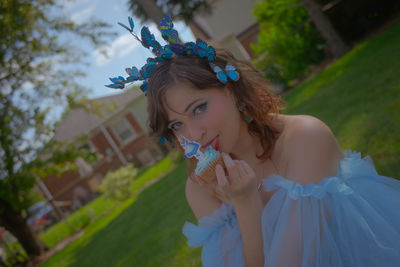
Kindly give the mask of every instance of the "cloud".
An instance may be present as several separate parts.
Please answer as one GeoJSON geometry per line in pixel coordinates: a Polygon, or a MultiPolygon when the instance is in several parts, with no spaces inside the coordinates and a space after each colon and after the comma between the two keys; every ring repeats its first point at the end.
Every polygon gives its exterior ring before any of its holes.
{"type": "Polygon", "coordinates": [[[104,65],[109,62],[111,58],[119,58],[124,56],[128,54],[141,43],[132,39],[134,38],[128,33],[126,33],[115,40],[108,46],[96,49],[93,53],[93,55],[95,59],[96,65],[100,66],[104,65]]]}
{"type": "MultiPolygon", "coordinates": [[[[94,58],[97,66],[102,66],[108,63],[112,59],[120,58],[128,54],[133,50],[140,45],[141,46],[140,42],[134,39],[134,38],[130,33],[126,33],[113,41],[110,45],[96,49],[93,53],[94,58]]],[[[156,40],[160,40],[160,34],[157,29],[155,25],[148,27],[152,33],[154,33],[156,40]]],[[[163,45],[162,41],[160,45],[163,45]]],[[[143,49],[147,49],[143,47],[143,49]]]]}
{"type": "Polygon", "coordinates": [[[67,0],[65,1],[61,1],[61,3],[64,8],[64,9],[69,10],[73,9],[86,3],[90,1],[91,0],[78,0],[80,1],[74,0],[67,0]]]}
{"type": "Polygon", "coordinates": [[[83,22],[84,21],[93,14],[93,13],[95,6],[96,5],[89,5],[89,6],[83,9],[73,13],[71,16],[71,20],[76,23],[78,24],[83,22]]]}

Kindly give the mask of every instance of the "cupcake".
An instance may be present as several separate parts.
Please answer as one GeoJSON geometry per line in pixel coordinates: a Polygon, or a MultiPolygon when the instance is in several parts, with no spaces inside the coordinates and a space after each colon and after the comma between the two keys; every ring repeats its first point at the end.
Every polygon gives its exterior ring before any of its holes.
{"type": "Polygon", "coordinates": [[[198,159],[198,162],[195,170],[195,174],[208,183],[211,183],[215,178],[216,180],[216,173],[215,169],[217,164],[219,164],[224,167],[223,160],[220,153],[214,149],[211,145],[209,145],[198,159]]]}
{"type": "Polygon", "coordinates": [[[208,183],[212,182],[216,177],[215,168],[217,164],[224,166],[222,157],[220,153],[214,149],[212,145],[207,146],[204,151],[200,151],[200,144],[194,141],[190,141],[183,136],[179,136],[178,139],[180,144],[185,152],[185,157],[188,158],[194,157],[198,160],[197,165],[195,170],[195,174],[208,183]]]}

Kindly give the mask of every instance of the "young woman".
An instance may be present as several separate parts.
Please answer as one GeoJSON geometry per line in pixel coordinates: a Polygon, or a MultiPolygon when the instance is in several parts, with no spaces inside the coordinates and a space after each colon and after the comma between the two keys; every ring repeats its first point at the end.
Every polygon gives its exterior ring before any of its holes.
{"type": "Polygon", "coordinates": [[[176,143],[178,135],[201,144],[201,150],[210,145],[221,152],[225,167],[217,165],[214,182],[207,183],[194,174],[197,159],[188,158],[188,178],[186,182],[186,198],[198,221],[198,225],[187,222],[182,230],[191,246],[202,246],[202,266],[398,266],[400,261],[400,181],[377,174],[369,157],[361,158],[360,153],[348,151],[342,152],[335,137],[327,126],[317,118],[305,115],[281,115],[282,100],[271,93],[268,84],[257,71],[248,64],[237,60],[225,50],[217,50],[211,64],[210,59],[198,56],[174,55],[166,60],[159,59],[146,80],[150,126],[155,133],[176,143]],[[232,71],[238,75],[226,75],[232,71]]]}

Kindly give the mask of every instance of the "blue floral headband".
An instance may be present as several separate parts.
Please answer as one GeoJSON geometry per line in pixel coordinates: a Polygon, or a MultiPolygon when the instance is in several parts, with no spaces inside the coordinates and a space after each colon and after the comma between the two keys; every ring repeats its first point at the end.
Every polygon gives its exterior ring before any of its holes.
{"type": "Polygon", "coordinates": [[[211,69],[215,72],[217,77],[220,82],[226,84],[230,80],[235,82],[239,80],[239,74],[231,63],[227,63],[224,69],[214,63],[216,58],[216,53],[214,48],[200,39],[196,39],[196,43],[192,42],[187,42],[183,44],[179,44],[178,32],[173,27],[172,19],[168,16],[166,16],[160,21],[160,26],[162,37],[169,43],[163,47],[160,44],[151,33],[148,27],[144,26],[141,30],[141,39],[134,32],[134,23],[132,18],[128,16],[129,27],[119,22],[117,23],[130,32],[144,47],[150,49],[155,56],[154,58],[148,58],[145,65],[139,70],[135,67],[130,68],[126,68],[127,77],[125,78],[121,76],[110,78],[113,83],[105,86],[115,89],[123,89],[127,83],[131,83],[135,81],[144,81],[140,87],[140,88],[146,95],[147,92],[148,79],[158,63],[171,59],[172,55],[182,56],[197,57],[207,59],[211,69]]]}

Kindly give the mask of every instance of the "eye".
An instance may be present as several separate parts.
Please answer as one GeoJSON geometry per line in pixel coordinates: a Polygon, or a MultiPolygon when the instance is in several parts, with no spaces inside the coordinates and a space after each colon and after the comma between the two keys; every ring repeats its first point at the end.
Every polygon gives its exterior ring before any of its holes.
{"type": "Polygon", "coordinates": [[[182,124],[181,122],[175,122],[177,123],[173,123],[173,124],[169,126],[170,129],[174,131],[178,131],[182,124]]]}
{"type": "MultiPolygon", "coordinates": [[[[192,112],[194,116],[195,115],[200,114],[206,111],[208,103],[206,102],[203,103],[195,107],[192,112]]],[[[176,132],[181,128],[183,123],[181,122],[176,122],[167,127],[176,132]]]]}
{"type": "Polygon", "coordinates": [[[207,105],[208,103],[206,102],[204,103],[203,103],[199,105],[194,109],[193,110],[193,114],[197,114],[202,113],[207,110],[207,105]]]}

